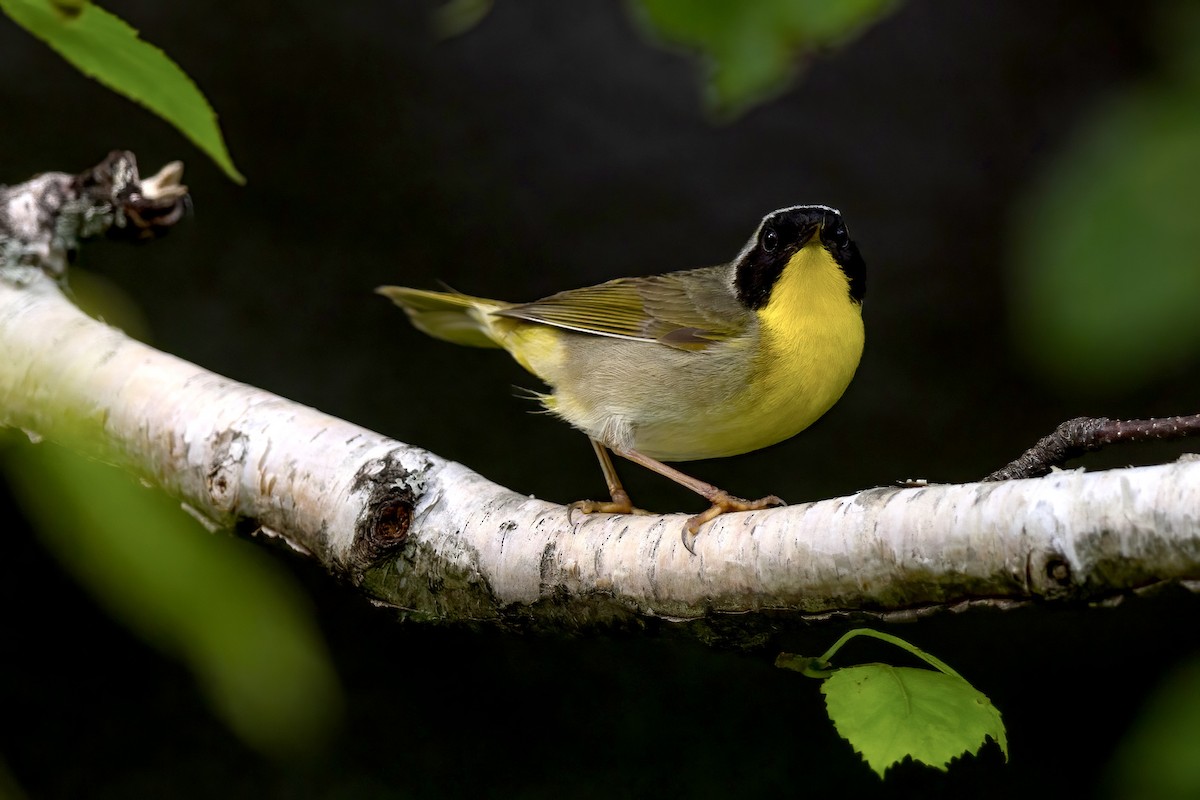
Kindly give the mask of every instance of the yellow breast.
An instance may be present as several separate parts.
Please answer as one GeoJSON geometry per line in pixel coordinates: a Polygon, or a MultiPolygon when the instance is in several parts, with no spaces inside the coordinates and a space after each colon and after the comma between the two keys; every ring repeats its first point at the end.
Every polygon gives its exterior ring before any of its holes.
{"type": "Polygon", "coordinates": [[[860,303],[850,300],[848,278],[820,244],[809,244],[794,255],[773,288],[768,304],[758,311],[761,341],[752,392],[760,409],[753,414],[761,420],[762,435],[776,436],[769,444],[786,439],[808,427],[837,402],[849,384],[860,360],[865,339],[860,303]]]}

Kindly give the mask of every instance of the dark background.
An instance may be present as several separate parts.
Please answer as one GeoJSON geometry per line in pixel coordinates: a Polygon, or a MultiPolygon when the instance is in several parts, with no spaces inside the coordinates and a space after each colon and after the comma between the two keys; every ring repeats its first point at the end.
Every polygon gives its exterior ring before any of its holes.
{"type": "MultiPolygon", "coordinates": [[[[147,174],[174,157],[186,160],[195,217],[148,249],[98,243],[83,253],[82,266],[120,286],[141,308],[157,348],[463,462],[506,487],[564,503],[604,491],[586,439],[517,398],[511,386],[540,387],[502,354],[437,343],[411,330],[400,312],[370,291],[383,282],[435,288],[439,280],[468,293],[520,301],[614,277],[706,265],[731,258],[767,210],[812,201],[841,207],[869,265],[866,355],[846,398],[807,433],[767,451],[692,466],[696,474],[738,494],[813,500],[914,476],[948,482],[978,479],[1072,415],[1141,416],[1195,412],[1197,366],[1137,391],[1100,396],[1062,390],[1040,380],[1012,350],[1006,294],[1013,218],[1034,180],[1104,98],[1157,68],[1146,11],[1131,3],[913,0],[847,47],[816,59],[792,91],[727,126],[706,121],[694,62],[648,43],[618,2],[503,2],[472,32],[435,46],[425,4],[369,2],[279,4],[107,3],[185,68],[217,108],[232,155],[250,183],[238,188],[167,125],[82,77],[46,48],[0,17],[1,183],[15,183],[43,170],[82,170],[116,147],[135,150],[147,174]]],[[[756,650],[710,647],[660,626],[567,639],[399,623],[307,564],[288,562],[310,591],[349,697],[346,727],[326,752],[299,762],[270,761],[247,749],[211,716],[190,675],[106,618],[19,522],[0,565],[4,620],[0,752],[30,797],[346,797],[860,794],[1008,797],[1017,791],[1099,793],[1110,757],[1157,680],[1194,649],[1192,638],[1164,638],[1169,621],[1196,611],[1189,598],[1143,600],[1114,609],[1056,608],[947,616],[895,629],[969,676],[1006,715],[1013,760],[1005,767],[993,745],[945,775],[905,765],[881,785],[826,723],[816,685],[771,666],[779,650],[821,651],[842,629],[792,630],[756,650]],[[1113,663],[1137,653],[1137,679],[1113,663]]],[[[676,511],[699,507],[689,494],[625,466],[626,482],[639,505],[676,511]]],[[[1130,448],[1087,461],[1094,467],[1172,459],[1183,447],[1130,448]]]]}

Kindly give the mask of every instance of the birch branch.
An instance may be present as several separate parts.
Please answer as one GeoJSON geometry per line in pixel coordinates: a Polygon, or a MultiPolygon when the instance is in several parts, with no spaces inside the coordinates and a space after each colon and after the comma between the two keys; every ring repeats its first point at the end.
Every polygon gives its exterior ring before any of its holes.
{"type": "MultiPolygon", "coordinates": [[[[846,614],[901,617],[982,603],[1004,607],[1045,599],[1107,600],[1165,582],[1186,585],[1200,576],[1200,460],[1096,473],[1068,471],[1030,480],[867,490],[848,497],[719,517],[701,531],[693,557],[680,540],[686,514],[654,516],[593,515],[571,526],[564,507],[512,492],[453,462],[157,351],[78,311],[48,270],[31,267],[35,250],[51,256],[72,246],[68,238],[31,248],[9,233],[0,280],[0,423],[59,440],[128,468],[171,493],[213,526],[257,530],[283,538],[373,599],[424,619],[481,620],[573,628],[651,617],[681,620],[754,611],[808,620],[846,614]]],[[[81,196],[69,181],[42,177],[22,186],[53,185],[58,199],[15,204],[33,211],[25,230],[46,233],[49,206],[67,207],[81,196]]],[[[12,226],[14,188],[0,194],[0,228],[12,226]]]]}

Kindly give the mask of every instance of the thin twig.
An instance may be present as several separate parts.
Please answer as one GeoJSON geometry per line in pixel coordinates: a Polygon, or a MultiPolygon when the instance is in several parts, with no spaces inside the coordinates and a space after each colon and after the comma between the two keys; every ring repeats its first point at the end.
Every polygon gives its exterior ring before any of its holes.
{"type": "Polygon", "coordinates": [[[1115,443],[1181,439],[1200,432],[1200,414],[1140,420],[1117,420],[1081,417],[1066,421],[1011,463],[984,478],[983,481],[999,481],[1042,476],[1071,459],[1115,443]]]}

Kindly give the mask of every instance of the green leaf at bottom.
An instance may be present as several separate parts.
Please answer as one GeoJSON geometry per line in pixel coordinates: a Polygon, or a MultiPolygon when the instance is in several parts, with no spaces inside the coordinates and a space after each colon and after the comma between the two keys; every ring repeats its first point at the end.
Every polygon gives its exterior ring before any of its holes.
{"type": "Polygon", "coordinates": [[[822,683],[829,715],[838,731],[864,758],[872,769],[882,777],[887,768],[909,756],[914,760],[945,771],[951,760],[967,752],[978,752],[988,736],[996,740],[1007,758],[1007,740],[1000,714],[987,697],[960,678],[925,669],[873,664],[840,669],[822,683]]]}

